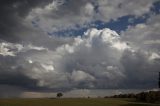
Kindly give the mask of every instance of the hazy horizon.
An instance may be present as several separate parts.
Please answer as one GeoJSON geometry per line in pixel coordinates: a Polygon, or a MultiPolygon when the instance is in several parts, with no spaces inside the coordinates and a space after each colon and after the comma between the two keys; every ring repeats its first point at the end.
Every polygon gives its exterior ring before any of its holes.
{"type": "MultiPolygon", "coordinates": [[[[62,98],[89,98],[87,97],[92,98],[103,98],[107,96],[111,96],[123,94],[137,94],[143,92],[154,91],[158,91],[158,89],[77,89],[73,90],[64,92],[60,92],[63,94],[62,98]]],[[[22,91],[24,92],[19,95],[12,93],[8,93],[8,96],[5,92],[4,94],[6,94],[2,97],[0,98],[57,98],[57,93],[60,93],[58,92],[42,92],[34,91],[36,92],[32,91],[22,91]]]]}

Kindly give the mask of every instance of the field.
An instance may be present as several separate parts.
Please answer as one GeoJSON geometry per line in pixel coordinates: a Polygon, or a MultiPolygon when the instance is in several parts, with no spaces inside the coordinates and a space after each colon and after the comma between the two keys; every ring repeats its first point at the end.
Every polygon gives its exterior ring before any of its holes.
{"type": "Polygon", "coordinates": [[[160,104],[154,104],[142,103],[136,102],[132,99],[116,99],[114,98],[115,99],[110,98],[104,99],[103,98],[87,99],[83,98],[85,99],[80,98],[82,99],[71,99],[67,98],[63,99],[62,98],[60,99],[0,99],[0,106],[160,106],[160,104]]]}

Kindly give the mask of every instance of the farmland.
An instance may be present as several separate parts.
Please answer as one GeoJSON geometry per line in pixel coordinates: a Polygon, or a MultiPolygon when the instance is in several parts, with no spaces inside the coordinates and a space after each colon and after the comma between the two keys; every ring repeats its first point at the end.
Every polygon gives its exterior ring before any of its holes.
{"type": "Polygon", "coordinates": [[[33,99],[20,99],[16,98],[18,99],[0,99],[0,106],[160,106],[160,104],[143,103],[139,102],[135,102],[135,100],[133,99],[129,99],[113,98],[105,98],[107,99],[101,98],[88,98],[90,99],[84,98],[56,98],[58,99],[50,98],[45,98],[39,99],[41,98],[33,99]]]}

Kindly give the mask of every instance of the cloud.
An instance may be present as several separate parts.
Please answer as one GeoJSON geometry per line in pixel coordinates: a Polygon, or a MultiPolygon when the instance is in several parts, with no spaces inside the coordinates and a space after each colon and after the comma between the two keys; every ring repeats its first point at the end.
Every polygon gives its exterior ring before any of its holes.
{"type": "Polygon", "coordinates": [[[43,0],[37,1],[22,0],[20,1],[1,1],[1,10],[0,14],[2,14],[2,17],[0,19],[0,31],[1,29],[0,38],[3,40],[14,43],[26,44],[30,44],[30,43],[37,46],[42,46],[47,48],[54,49],[57,47],[66,43],[72,42],[73,38],[58,38],[53,35],[53,38],[49,37],[47,33],[52,33],[66,29],[77,29],[86,27],[91,23],[97,20],[100,20],[105,22],[109,22],[110,20],[117,19],[120,17],[128,15],[138,16],[142,16],[144,13],[149,12],[150,8],[155,1],[155,0],[149,1],[151,0],[147,0],[145,3],[141,0],[137,5],[137,1],[130,1],[126,0],[112,1],[105,0],[105,1],[100,0],[96,1],[88,0],[77,0],[79,1],[71,0],[67,1],[63,0],[58,1],[56,0],[48,0],[44,2],[43,0]],[[54,41],[54,45],[52,44],[54,41]],[[104,9],[107,8],[109,9],[104,9]]]}
{"type": "Polygon", "coordinates": [[[160,22],[159,24],[160,15],[152,15],[151,18],[148,19],[146,23],[140,24],[135,25],[137,26],[132,26],[128,27],[128,28],[126,31],[122,31],[121,34],[122,35],[124,40],[129,42],[129,43],[134,45],[137,49],[141,49],[148,50],[153,52],[157,52],[159,55],[159,49],[160,51],[159,44],[159,38],[160,40],[159,36],[160,30],[159,32],[160,22]]]}
{"type": "Polygon", "coordinates": [[[141,16],[146,13],[149,12],[151,7],[152,7],[152,3],[156,1],[156,0],[154,1],[146,0],[146,2],[141,1],[143,0],[138,1],[140,0],[129,1],[131,0],[111,0],[113,1],[105,0],[98,0],[97,2],[99,6],[99,11],[100,15],[99,18],[101,18],[103,20],[118,19],[116,18],[128,15],[133,15],[137,17],[137,16],[141,16]]]}
{"type": "Polygon", "coordinates": [[[7,1],[2,0],[0,3],[1,14],[0,21],[0,77],[0,85],[3,85],[3,88],[8,88],[11,86],[17,88],[20,92],[16,91],[18,95],[24,91],[24,89],[28,91],[65,91],[75,89],[93,89],[126,88],[124,89],[133,88],[139,89],[146,88],[153,88],[157,87],[157,73],[160,68],[159,62],[160,58],[159,45],[159,29],[160,27],[159,22],[160,16],[158,15],[151,14],[146,23],[138,24],[134,26],[130,26],[119,34],[114,31],[107,28],[102,29],[90,28],[81,36],[76,35],[72,37],[49,36],[48,33],[68,29],[77,29],[86,27],[91,23],[97,20],[105,22],[118,19],[120,17],[131,15],[136,17],[140,17],[149,12],[153,4],[156,0],[137,1],[137,0],[132,1],[126,0],[100,0],[96,1],[90,0],[47,0],[36,0],[32,1],[28,0],[15,1],[17,0],[7,1]]]}
{"type": "MultiPolygon", "coordinates": [[[[52,41],[48,36],[48,32],[51,33],[58,31],[70,29],[77,29],[86,27],[91,23],[97,20],[100,20],[104,22],[108,22],[111,20],[115,20],[123,16],[130,15],[137,16],[142,16],[146,13],[148,13],[156,0],[146,0],[146,2],[143,2],[143,0],[138,1],[136,0],[132,1],[128,0],[111,0],[113,1],[107,0],[100,0],[96,1],[90,0],[77,0],[79,1],[71,0],[59,0],[61,1],[53,0],[48,0],[44,2],[43,0],[37,1],[38,0],[32,1],[28,0],[14,1],[6,1],[2,0],[0,4],[1,4],[0,8],[1,10],[0,14],[2,14],[1,18],[0,19],[0,28],[1,32],[0,35],[1,39],[12,42],[21,43],[23,42],[28,43],[33,43],[36,45],[41,46],[43,45],[50,46],[52,41]],[[38,39],[36,40],[33,39],[38,39]]],[[[64,40],[60,41],[57,41],[61,39],[59,39],[54,38],[55,42],[64,44],[64,40]]]]}
{"type": "Polygon", "coordinates": [[[7,56],[7,55],[11,56],[15,56],[15,54],[14,53],[9,51],[9,49],[4,46],[8,46],[4,43],[3,42],[0,46],[0,55],[7,56]]]}
{"type": "MultiPolygon", "coordinates": [[[[38,89],[43,88],[55,90],[66,90],[75,88],[79,89],[86,88],[98,89],[115,88],[129,88],[136,87],[134,88],[155,87],[155,82],[153,83],[156,73],[151,72],[150,69],[151,69],[157,72],[159,68],[157,63],[153,64],[152,62],[157,58],[158,54],[156,55],[152,52],[144,51],[140,51],[131,46],[127,44],[127,42],[122,41],[121,36],[116,33],[116,32],[106,28],[102,30],[90,29],[86,32],[83,37],[75,37],[72,44],[65,44],[58,47],[54,50],[46,49],[42,47],[34,47],[33,45],[25,46],[11,59],[13,63],[9,65],[1,65],[9,62],[9,57],[1,57],[6,59],[0,63],[2,68],[1,72],[5,77],[10,79],[3,79],[2,82],[6,81],[11,84],[24,87],[28,89],[32,88],[33,89],[38,89]],[[27,78],[18,83],[15,77],[22,78],[20,77],[27,78]],[[145,75],[146,76],[142,79],[141,75],[145,75]],[[21,85],[25,81],[25,86],[21,85]],[[8,69],[8,71],[3,71],[4,69],[8,69]],[[32,83],[28,83],[31,79],[32,83]],[[18,74],[19,71],[22,74],[18,74]]],[[[12,52],[12,50],[9,51],[12,52]]]]}
{"type": "Polygon", "coordinates": [[[30,44],[31,45],[24,46],[20,44],[17,44],[5,42],[1,42],[0,45],[0,55],[5,56],[14,56],[18,53],[21,52],[25,52],[31,50],[35,50],[39,51],[44,50],[48,50],[46,48],[42,47],[37,47],[30,44]]]}
{"type": "Polygon", "coordinates": [[[32,9],[38,6],[38,7],[42,7],[47,4],[52,0],[48,0],[44,2],[43,0],[39,2],[40,1],[35,0],[35,1],[24,0],[18,1],[17,0],[9,1],[2,0],[0,3],[1,7],[0,5],[1,13],[0,11],[1,16],[0,21],[0,28],[1,32],[0,35],[1,39],[9,40],[13,41],[17,41],[21,39],[18,38],[17,31],[22,31],[26,30],[25,31],[30,29],[29,27],[24,24],[26,24],[24,20],[24,19],[32,9]],[[17,30],[18,29],[20,30],[17,30]]]}
{"type": "Polygon", "coordinates": [[[58,2],[55,0],[53,0],[53,2],[49,4],[42,8],[40,7],[35,8],[31,11],[26,19],[34,22],[40,29],[45,31],[46,32],[52,32],[70,29],[76,29],[80,28],[87,27],[89,23],[99,20],[100,20],[104,22],[108,22],[111,20],[115,20],[119,18],[124,16],[131,15],[136,17],[140,17],[144,15],[145,13],[149,13],[151,8],[154,5],[152,4],[158,0],[146,0],[146,2],[134,0],[135,1],[125,0],[111,0],[113,1],[107,0],[100,0],[96,1],[88,0],[89,1],[81,0],[77,1],[71,0],[67,1],[61,0],[63,1],[58,2]]]}
{"type": "MultiPolygon", "coordinates": [[[[128,76],[132,76],[133,78],[130,77],[130,81],[132,79],[134,83],[135,78],[136,79],[139,79],[139,83],[145,85],[145,84],[147,85],[148,84],[148,87],[154,85],[154,82],[156,86],[156,83],[155,78],[157,78],[159,77],[155,74],[157,74],[160,67],[159,66],[159,56],[160,50],[158,41],[159,39],[159,24],[160,26],[159,19],[160,19],[159,15],[152,15],[151,18],[148,19],[146,23],[135,25],[137,26],[131,26],[125,31],[124,31],[121,33],[122,39],[129,43],[129,45],[135,48],[135,51],[133,55],[133,53],[129,53],[127,57],[127,55],[124,55],[122,58],[122,63],[126,64],[125,70],[127,70],[126,72],[131,74],[126,75],[128,76]],[[145,76],[143,77],[145,78],[141,79],[141,75],[145,76]],[[132,75],[131,73],[136,73],[132,75]],[[154,79],[153,77],[154,75],[155,77],[154,79]],[[131,62],[128,62],[126,61],[130,61],[131,62]],[[146,82],[147,82],[149,83],[145,83],[146,82]],[[152,81],[152,85],[151,83],[152,81]]],[[[138,84],[137,81],[136,83],[138,84]]]]}
{"type": "Polygon", "coordinates": [[[91,87],[95,86],[91,84],[93,83],[89,83],[95,80],[95,78],[91,75],[90,74],[83,71],[77,70],[75,72],[74,70],[71,74],[71,79],[72,81],[71,82],[76,84],[76,85],[80,87],[79,85],[83,84],[83,85],[91,87]]]}
{"type": "Polygon", "coordinates": [[[149,59],[151,60],[160,59],[160,55],[159,55],[156,53],[152,53],[149,59]]]}

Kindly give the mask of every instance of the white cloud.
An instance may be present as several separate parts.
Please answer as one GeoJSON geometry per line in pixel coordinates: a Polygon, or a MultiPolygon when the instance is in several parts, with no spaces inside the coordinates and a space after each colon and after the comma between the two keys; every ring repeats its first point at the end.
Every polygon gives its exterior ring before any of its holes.
{"type": "Polygon", "coordinates": [[[82,8],[82,12],[85,14],[83,15],[92,16],[94,13],[94,7],[91,3],[87,3],[84,8],[84,11],[82,8]]]}
{"type": "Polygon", "coordinates": [[[131,15],[140,16],[145,13],[149,12],[150,8],[151,6],[152,8],[152,3],[157,0],[146,0],[145,2],[141,0],[136,0],[132,1],[128,0],[111,0],[113,1],[107,0],[99,0],[97,1],[100,6],[99,8],[100,10],[100,14],[104,17],[100,17],[104,20],[117,19],[117,17],[119,17],[127,15],[131,15]]]}
{"type": "Polygon", "coordinates": [[[16,56],[17,53],[21,52],[25,52],[31,50],[37,50],[38,51],[47,50],[47,48],[34,46],[30,44],[29,45],[25,45],[17,44],[6,42],[1,42],[0,45],[0,55],[7,56],[16,56]]]}
{"type": "Polygon", "coordinates": [[[120,37],[116,32],[106,28],[101,30],[94,29],[88,30],[85,34],[86,37],[88,37],[87,40],[86,44],[91,45],[88,43],[92,43],[93,41],[97,43],[106,43],[104,44],[108,46],[109,45],[114,48],[118,50],[122,50],[122,51],[126,49],[130,49],[130,47],[126,44],[128,43],[122,42],[121,43],[120,37]]]}
{"type": "Polygon", "coordinates": [[[45,70],[50,71],[50,70],[53,71],[54,69],[54,67],[52,65],[42,64],[41,65],[45,70]]]}
{"type": "Polygon", "coordinates": [[[45,6],[44,10],[48,11],[47,10],[49,11],[56,10],[58,9],[58,6],[62,5],[64,1],[65,0],[59,0],[59,3],[57,0],[53,0],[53,2],[45,6]]]}
{"type": "Polygon", "coordinates": [[[156,53],[152,53],[149,58],[149,60],[160,59],[160,55],[159,55],[156,53]]]}
{"type": "Polygon", "coordinates": [[[133,45],[136,47],[134,48],[143,49],[147,51],[149,50],[153,52],[156,52],[160,50],[159,46],[159,42],[160,36],[159,38],[160,28],[160,15],[152,15],[151,18],[148,19],[146,23],[140,24],[135,25],[137,26],[130,26],[127,30],[122,32],[121,35],[123,36],[122,39],[129,42],[129,44],[133,45]]]}
{"type": "Polygon", "coordinates": [[[24,46],[24,50],[32,50],[30,49],[35,50],[41,51],[42,50],[47,50],[47,48],[34,46],[30,44],[28,45],[25,47],[24,46]]]}
{"type": "Polygon", "coordinates": [[[4,43],[1,43],[0,46],[0,55],[7,56],[15,56],[15,53],[9,50],[10,49],[6,47],[8,47],[8,44],[4,43]]]}
{"type": "MultiPolygon", "coordinates": [[[[159,71],[157,62],[153,64],[149,59],[157,59],[159,54],[156,52],[144,50],[144,49],[140,50],[134,45],[130,43],[131,41],[126,40],[121,36],[114,31],[106,28],[100,30],[93,28],[85,32],[82,37],[79,36],[74,38],[73,42],[63,44],[59,46],[54,49],[48,49],[43,47],[39,47],[31,45],[17,46],[13,48],[20,48],[18,49],[14,49],[15,53],[19,53],[15,57],[18,59],[14,61],[17,64],[14,64],[12,70],[17,70],[20,68],[22,73],[29,78],[37,81],[36,87],[43,87],[50,88],[54,90],[59,89],[80,89],[85,88],[89,89],[92,88],[96,89],[117,88],[129,88],[135,86],[141,88],[150,86],[151,85],[156,73],[152,73],[148,70],[153,68],[154,72],[159,71]],[[143,80],[141,75],[144,75],[143,80]],[[33,50],[35,52],[29,52],[33,50]],[[143,87],[141,84],[139,83],[143,83],[143,87]]],[[[12,42],[10,45],[14,45],[12,42]]]]}
{"type": "Polygon", "coordinates": [[[94,77],[87,73],[83,71],[79,70],[75,71],[73,71],[71,77],[72,80],[76,82],[80,82],[83,81],[81,82],[89,80],[93,81],[94,79],[94,77]]]}
{"type": "Polygon", "coordinates": [[[113,47],[118,48],[116,49],[123,50],[131,48],[125,43],[118,42],[114,44],[113,47]]]}
{"type": "Polygon", "coordinates": [[[154,2],[158,0],[146,0],[145,2],[142,0],[136,0],[132,1],[128,0],[114,0],[110,1],[110,0],[86,1],[82,0],[76,1],[73,0],[65,2],[63,0],[59,2],[56,0],[53,1],[53,2],[47,5],[43,8],[39,7],[32,9],[32,10],[27,17],[26,20],[30,21],[37,20],[39,21],[35,21],[35,22],[41,30],[45,31],[46,32],[51,32],[63,30],[68,29],[75,29],[78,27],[76,26],[82,27],[86,27],[88,23],[93,22],[97,20],[102,20],[100,21],[108,22],[111,20],[115,20],[119,18],[120,17],[130,15],[137,16],[135,17],[143,16],[143,14],[148,13],[154,2]]]}
{"type": "Polygon", "coordinates": [[[28,61],[31,65],[33,62],[32,60],[28,60],[28,61]]]}
{"type": "Polygon", "coordinates": [[[148,45],[146,44],[150,45],[155,44],[160,44],[160,40],[146,40],[145,42],[144,40],[144,44],[148,45]]]}
{"type": "MultiPolygon", "coordinates": [[[[35,90],[36,89],[41,87],[45,89],[51,88],[54,90],[83,89],[85,88],[89,89],[124,88],[147,88],[156,87],[157,82],[155,80],[160,68],[159,62],[160,54],[159,37],[160,31],[160,15],[152,15],[147,21],[147,23],[140,24],[130,27],[120,35],[115,32],[107,28],[99,30],[94,28],[88,29],[88,31],[82,36],[75,35],[75,37],[49,37],[45,32],[52,32],[67,29],[85,27],[96,20],[107,22],[118,19],[120,17],[131,15],[138,17],[149,12],[150,8],[155,0],[99,0],[95,1],[91,0],[67,0],[68,2],[61,0],[54,0],[49,5],[47,1],[40,6],[26,6],[25,11],[14,5],[14,9],[8,11],[5,7],[13,4],[12,2],[1,7],[2,12],[7,12],[7,16],[3,16],[0,23],[5,24],[0,28],[4,30],[0,34],[2,40],[0,44],[0,72],[2,83],[9,84],[35,90]],[[9,42],[3,42],[4,39],[9,42]]],[[[20,7],[24,7],[23,3],[18,2],[20,7]]],[[[37,4],[35,0],[33,5],[37,4]]],[[[39,5],[42,4],[39,0],[39,5]]],[[[31,1],[27,3],[32,3],[31,1]]]]}
{"type": "MultiPolygon", "coordinates": [[[[26,72],[28,76],[37,80],[39,81],[38,86],[46,86],[50,88],[74,88],[81,87],[94,88],[99,87],[102,85],[97,85],[95,84],[101,82],[106,88],[108,87],[115,86],[125,78],[124,72],[121,67],[122,67],[120,62],[119,64],[120,59],[122,55],[125,50],[130,50],[131,48],[123,42],[121,41],[120,37],[116,32],[106,28],[102,30],[93,29],[89,29],[85,34],[84,37],[76,37],[72,44],[65,44],[56,48],[54,51],[50,50],[48,50],[44,52],[40,52],[37,54],[33,54],[26,56],[31,59],[32,59],[33,63],[37,63],[34,66],[32,63],[32,67],[29,68],[30,72],[26,72]],[[109,65],[116,65],[111,69],[105,68],[109,65]],[[104,83],[107,81],[112,81],[114,78],[114,83],[104,83]],[[106,64],[101,64],[102,62],[106,64]]],[[[27,68],[29,67],[24,67],[27,68]]]]}

